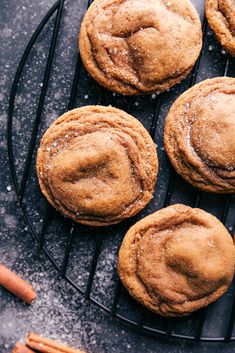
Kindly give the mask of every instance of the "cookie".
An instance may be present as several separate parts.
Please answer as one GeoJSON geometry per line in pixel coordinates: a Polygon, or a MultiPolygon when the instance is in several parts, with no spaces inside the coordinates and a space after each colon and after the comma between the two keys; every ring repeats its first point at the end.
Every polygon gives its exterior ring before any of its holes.
{"type": "Polygon", "coordinates": [[[233,278],[235,262],[235,248],[231,237],[223,225],[217,218],[202,210],[182,205],[173,205],[152,214],[143,219],[130,228],[125,237],[121,246],[118,259],[118,270],[120,278],[123,284],[134,298],[149,309],[163,316],[185,316],[196,310],[206,306],[220,297],[229,287],[233,278]]]}
{"type": "Polygon", "coordinates": [[[37,174],[42,192],[51,204],[61,213],[77,222],[94,226],[107,226],[121,221],[134,215],[144,208],[151,199],[157,178],[158,168],[158,162],[156,148],[149,134],[138,120],[123,111],[112,107],[92,106],[87,106],[67,112],[56,120],[45,133],[41,141],[37,157],[37,174]]]}
{"type": "Polygon", "coordinates": [[[224,48],[229,53],[235,58],[235,0],[206,0],[206,16],[209,24],[215,35],[217,39],[224,48]]]}
{"type": "Polygon", "coordinates": [[[218,77],[204,81],[196,85],[187,91],[178,98],[171,108],[166,119],[164,136],[165,148],[172,163],[177,172],[188,182],[196,187],[205,191],[219,193],[235,193],[235,78],[218,77]]]}
{"type": "Polygon", "coordinates": [[[163,92],[182,80],[192,69],[199,55],[202,44],[202,34],[200,20],[196,11],[190,1],[186,0],[95,0],[88,10],[82,23],[79,38],[79,45],[80,53],[84,66],[93,78],[105,87],[115,92],[127,95],[137,95],[163,92]]]}

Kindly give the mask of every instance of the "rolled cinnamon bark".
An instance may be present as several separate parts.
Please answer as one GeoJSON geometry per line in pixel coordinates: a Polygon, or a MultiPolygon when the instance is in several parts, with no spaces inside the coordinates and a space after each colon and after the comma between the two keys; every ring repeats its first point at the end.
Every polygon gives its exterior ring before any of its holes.
{"type": "Polygon", "coordinates": [[[52,340],[45,338],[34,333],[30,333],[27,338],[26,341],[26,345],[35,350],[42,353],[86,353],[82,351],[81,350],[66,346],[52,340]]]}
{"type": "Polygon", "coordinates": [[[36,297],[36,293],[33,287],[19,276],[15,273],[2,264],[0,264],[0,286],[2,286],[10,292],[27,303],[27,304],[31,304],[32,302],[36,297]]]}
{"type": "Polygon", "coordinates": [[[12,353],[36,353],[24,345],[18,342],[17,342],[15,346],[12,351],[12,353]]]}

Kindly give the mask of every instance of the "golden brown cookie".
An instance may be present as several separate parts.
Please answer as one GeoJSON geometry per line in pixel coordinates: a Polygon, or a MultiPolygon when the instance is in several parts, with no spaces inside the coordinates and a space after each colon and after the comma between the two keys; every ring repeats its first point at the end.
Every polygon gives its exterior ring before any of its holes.
{"type": "Polygon", "coordinates": [[[235,78],[220,77],[201,82],[187,91],[178,98],[171,108],[166,119],[164,136],[165,148],[172,163],[177,172],[187,181],[196,187],[206,191],[218,193],[235,193],[235,78]]]}
{"type": "Polygon", "coordinates": [[[235,56],[235,0],[206,0],[206,14],[208,22],[215,35],[222,46],[233,56],[235,56]]]}
{"type": "Polygon", "coordinates": [[[152,214],[138,222],[128,231],[123,241],[118,258],[118,271],[123,284],[134,298],[151,310],[164,316],[183,316],[205,306],[219,298],[229,287],[233,278],[235,262],[235,248],[231,237],[221,222],[210,214],[200,209],[195,209],[182,205],[173,205],[152,214]]]}
{"type": "Polygon", "coordinates": [[[134,215],[144,208],[152,197],[158,173],[158,162],[156,148],[148,133],[139,121],[121,110],[112,107],[92,106],[87,106],[67,112],[56,120],[45,133],[41,142],[37,157],[37,174],[42,192],[53,206],[62,213],[77,222],[94,226],[104,226],[116,223],[134,215]]]}
{"type": "Polygon", "coordinates": [[[168,89],[186,77],[193,67],[200,53],[202,42],[201,24],[197,13],[190,1],[186,0],[95,0],[88,10],[81,25],[79,40],[79,47],[82,60],[87,70],[95,80],[110,90],[126,95],[137,95],[151,93],[159,93],[168,89]]]}

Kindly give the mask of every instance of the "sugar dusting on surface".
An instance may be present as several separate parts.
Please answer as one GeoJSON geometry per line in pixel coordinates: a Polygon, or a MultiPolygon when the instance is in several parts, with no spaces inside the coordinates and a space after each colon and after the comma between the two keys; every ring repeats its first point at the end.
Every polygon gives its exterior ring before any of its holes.
{"type": "MultiPolygon", "coordinates": [[[[11,14],[11,18],[0,33],[2,41],[2,52],[7,54],[0,82],[1,87],[0,100],[3,104],[3,112],[0,116],[1,137],[0,144],[1,153],[0,216],[1,220],[0,239],[0,260],[27,279],[34,285],[38,293],[38,299],[29,307],[3,290],[0,290],[0,353],[9,353],[17,339],[22,342],[27,332],[32,331],[77,347],[82,347],[90,353],[113,353],[140,352],[151,353],[156,351],[169,352],[169,346],[175,353],[186,352],[187,344],[174,342],[174,347],[161,341],[142,336],[120,323],[113,320],[94,305],[88,302],[65,281],[61,279],[56,271],[43,254],[39,254],[26,225],[19,210],[9,176],[5,139],[8,101],[8,94],[17,65],[29,38],[50,5],[55,3],[51,0],[35,2],[26,0],[15,2],[6,2],[7,13],[11,14]],[[8,44],[12,40],[12,49],[8,44]]],[[[68,98],[77,57],[77,35],[79,22],[83,14],[87,0],[65,2],[66,9],[57,49],[58,54],[55,61],[39,133],[40,137],[47,127],[62,113],[67,110],[68,98]]],[[[32,56],[27,64],[23,79],[23,83],[17,93],[13,140],[16,144],[16,158],[17,174],[20,175],[26,153],[36,109],[42,83],[42,76],[50,42],[44,39],[51,37],[53,20],[45,29],[32,51],[32,56]]],[[[123,234],[115,234],[115,226],[106,232],[104,243],[99,259],[92,293],[97,300],[106,305],[110,304],[116,281],[116,263],[117,253],[123,234]]],[[[163,205],[170,169],[164,149],[162,139],[165,117],[170,105],[187,87],[187,80],[174,88],[167,95],[167,102],[163,104],[160,112],[154,141],[160,146],[158,152],[162,162],[160,166],[158,185],[155,192],[155,197],[149,205],[137,218],[141,218],[148,213],[155,211],[163,205]]],[[[69,263],[69,270],[74,274],[74,278],[84,289],[87,282],[93,250],[92,239],[84,237],[72,254],[73,268],[69,263]]],[[[27,194],[29,202],[28,210],[35,226],[40,227],[45,206],[41,196],[34,170],[32,169],[27,194]]],[[[76,106],[94,103],[97,96],[97,88],[90,77],[82,71],[77,94],[76,106]]],[[[154,105],[158,98],[157,94],[138,98],[139,105],[134,105],[138,111],[137,117],[149,130],[154,112],[154,105]]],[[[58,233],[51,231],[47,244],[57,262],[62,260],[66,238],[61,227],[57,226],[58,233]]],[[[216,57],[216,47],[214,43],[210,56],[214,55],[213,68],[209,73],[205,68],[201,68],[200,80],[217,74],[221,55],[216,57]]],[[[189,192],[188,186],[183,182],[177,186],[171,202],[187,200],[189,192]]],[[[115,106],[122,106],[125,99],[114,93],[110,93],[115,101],[115,106]]],[[[229,231],[234,231],[229,218],[229,231]]],[[[211,349],[204,346],[202,350],[210,352],[211,349]]],[[[31,163],[35,166],[35,154],[31,163]]],[[[221,321],[221,317],[217,317],[216,324],[221,321]]],[[[64,226],[67,221],[59,219],[64,226]]],[[[232,350],[229,344],[228,351],[232,350]]]]}

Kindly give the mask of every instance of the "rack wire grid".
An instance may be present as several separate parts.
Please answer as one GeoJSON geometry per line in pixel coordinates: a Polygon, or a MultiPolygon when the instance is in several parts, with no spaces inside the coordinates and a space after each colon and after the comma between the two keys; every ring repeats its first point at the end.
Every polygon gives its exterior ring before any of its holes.
{"type": "MultiPolygon", "coordinates": [[[[192,72],[181,84],[162,94],[139,97],[126,97],[112,93],[97,85],[84,70],[75,42],[71,44],[72,59],[66,63],[67,72],[75,72],[69,76],[70,96],[59,98],[58,93],[65,81],[58,82],[54,78],[61,69],[63,53],[58,53],[62,36],[66,36],[70,16],[75,13],[74,5],[80,14],[84,15],[86,8],[76,1],[70,9],[71,2],[62,0],[58,0],[47,13],[32,36],[19,63],[10,94],[8,118],[8,146],[10,169],[16,194],[29,228],[40,247],[46,254],[54,266],[69,283],[87,298],[114,317],[118,318],[143,333],[168,339],[174,338],[198,341],[235,341],[234,322],[235,309],[234,298],[235,283],[222,298],[215,303],[185,318],[166,319],[152,313],[134,301],[123,288],[118,278],[116,267],[118,249],[129,226],[150,213],[174,203],[182,203],[204,209],[216,215],[227,227],[232,235],[234,228],[234,220],[235,200],[234,196],[210,195],[199,191],[189,185],[176,174],[170,164],[163,147],[163,130],[165,117],[170,106],[181,93],[198,82],[209,77],[222,76],[235,76],[235,61],[224,52],[215,40],[207,24],[204,14],[202,1],[193,1],[201,15],[203,34],[203,50],[192,72]],[[114,226],[103,228],[89,227],[77,224],[57,213],[42,196],[37,181],[35,169],[35,157],[40,138],[48,125],[55,119],[56,114],[50,111],[50,101],[54,102],[59,114],[75,107],[90,104],[112,105],[125,110],[137,117],[149,131],[157,146],[160,163],[159,177],[153,200],[147,208],[135,217],[114,226]],[[39,81],[33,76],[31,67],[38,65],[39,81]],[[41,59],[36,61],[38,51],[41,59]],[[17,122],[21,118],[21,129],[17,122]],[[63,104],[68,101],[67,109],[63,104]],[[43,44],[42,56],[40,49],[43,44]]],[[[79,22],[76,22],[74,33],[79,32],[79,22]]],[[[71,39],[65,41],[65,47],[71,39]]],[[[88,1],[87,8],[92,2],[88,1]]]]}

